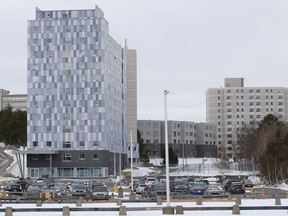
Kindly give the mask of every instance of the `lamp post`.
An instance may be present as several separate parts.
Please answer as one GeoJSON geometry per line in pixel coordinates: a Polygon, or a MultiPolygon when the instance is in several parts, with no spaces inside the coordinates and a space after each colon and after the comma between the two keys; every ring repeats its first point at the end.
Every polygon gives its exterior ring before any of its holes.
{"type": "Polygon", "coordinates": [[[170,207],[170,188],[169,171],[169,154],[168,137],[168,133],[167,116],[167,101],[166,97],[168,93],[169,95],[169,91],[165,90],[164,91],[164,108],[165,114],[164,112],[165,118],[165,152],[166,176],[166,189],[167,203],[167,207],[170,207]]]}
{"type": "Polygon", "coordinates": [[[132,131],[131,129],[130,140],[131,138],[130,147],[131,162],[131,193],[135,192],[134,191],[133,178],[133,151],[132,136],[132,131]]]}
{"type": "Polygon", "coordinates": [[[184,144],[185,140],[183,140],[182,143],[182,169],[184,173],[184,144]]]}

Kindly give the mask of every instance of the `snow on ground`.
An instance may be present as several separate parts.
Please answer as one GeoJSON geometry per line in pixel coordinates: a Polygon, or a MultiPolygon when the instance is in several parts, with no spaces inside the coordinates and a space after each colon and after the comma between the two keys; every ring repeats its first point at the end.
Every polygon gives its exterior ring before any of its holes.
{"type": "MultiPolygon", "coordinates": [[[[287,215],[287,210],[241,210],[240,213],[241,215],[250,216],[254,216],[260,214],[264,216],[278,215],[277,216],[287,215]]],[[[202,216],[212,214],[210,215],[217,216],[232,215],[232,210],[228,210],[200,211],[184,211],[184,215],[191,215],[202,216]]],[[[242,206],[275,206],[275,199],[262,199],[256,200],[246,199],[242,199],[242,206]]],[[[158,216],[163,215],[161,210],[148,211],[127,211],[127,216],[145,216],[149,215],[158,216]]],[[[202,207],[209,207],[213,206],[218,207],[224,207],[228,206],[232,207],[235,203],[230,201],[216,202],[205,202],[204,200],[202,207]]],[[[113,203],[96,203],[82,204],[82,207],[77,208],[93,207],[97,208],[98,207],[105,208],[118,207],[115,202],[113,203]]],[[[9,204],[3,203],[3,206],[1,208],[9,207],[16,208],[36,208],[34,204],[9,204]]],[[[58,216],[62,213],[58,212],[30,212],[29,211],[29,216],[58,216]]],[[[61,208],[64,206],[75,207],[75,204],[60,204],[57,203],[53,204],[43,204],[42,207],[36,207],[39,208],[61,208]]],[[[170,205],[172,207],[178,206],[189,207],[196,207],[196,202],[171,202],[170,205]]],[[[70,216],[90,216],[95,215],[95,211],[93,212],[70,211],[70,216]]],[[[141,207],[166,207],[167,203],[163,202],[161,206],[154,202],[149,203],[141,203],[141,207]]],[[[101,211],[101,216],[114,216],[119,215],[119,211],[101,211]]],[[[121,204],[127,207],[139,207],[140,203],[132,203],[126,202],[121,204]]],[[[19,216],[28,215],[27,213],[23,212],[13,212],[13,216],[19,216]]],[[[287,205],[287,199],[282,199],[281,201],[282,205],[287,205]]]]}

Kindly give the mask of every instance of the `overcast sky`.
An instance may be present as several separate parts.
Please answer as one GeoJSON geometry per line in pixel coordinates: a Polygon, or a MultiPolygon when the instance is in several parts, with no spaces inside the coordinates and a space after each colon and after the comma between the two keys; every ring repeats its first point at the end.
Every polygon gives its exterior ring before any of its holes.
{"type": "Polygon", "coordinates": [[[98,5],[104,12],[105,19],[109,22],[110,34],[116,41],[124,46],[124,42],[127,37],[129,48],[137,50],[138,64],[138,119],[164,120],[164,90],[168,89],[171,93],[167,96],[168,112],[168,120],[175,120],[201,122],[206,122],[206,92],[208,88],[217,88],[223,86],[225,77],[244,77],[245,87],[288,87],[288,0],[140,0],[17,0],[2,1],[0,3],[0,88],[9,90],[11,94],[26,93],[26,84],[27,68],[26,64],[27,52],[27,20],[35,19],[35,8],[38,7],[42,10],[71,9],[91,9],[98,5]]]}

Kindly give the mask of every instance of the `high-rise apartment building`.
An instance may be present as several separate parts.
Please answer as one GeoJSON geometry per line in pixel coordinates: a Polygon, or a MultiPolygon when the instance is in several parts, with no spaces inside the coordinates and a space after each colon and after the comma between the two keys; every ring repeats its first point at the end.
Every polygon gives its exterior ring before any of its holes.
{"type": "MultiPolygon", "coordinates": [[[[168,141],[169,147],[172,147],[177,156],[182,158],[191,157],[216,157],[217,129],[215,124],[201,123],[197,123],[185,121],[167,121],[168,131],[168,141]]],[[[150,157],[163,157],[164,152],[165,148],[165,121],[149,120],[138,120],[138,128],[144,140],[144,143],[150,157]]]]}
{"type": "Polygon", "coordinates": [[[104,14],[96,5],[96,8],[87,10],[63,10],[43,11],[36,8],[36,20],[28,20],[28,97],[27,108],[28,126],[27,155],[28,177],[47,175],[51,176],[92,177],[106,176],[113,173],[118,168],[119,164],[125,165],[128,150],[127,145],[127,135],[131,128],[136,135],[136,118],[137,114],[136,85],[136,51],[121,47],[109,34],[108,22],[104,19],[104,14]],[[132,108],[132,114],[127,114],[127,102],[132,108]],[[129,72],[131,77],[127,79],[127,62],[130,62],[129,72]],[[132,97],[127,98],[127,90],[132,97]],[[127,122],[127,116],[129,116],[129,126],[127,122]]]}
{"type": "Polygon", "coordinates": [[[224,88],[209,88],[206,93],[206,114],[207,122],[210,123],[216,124],[218,128],[218,156],[221,157],[236,158],[239,151],[239,146],[237,146],[237,137],[243,130],[245,125],[248,126],[260,121],[268,114],[272,114],[279,118],[282,121],[287,121],[288,103],[288,89],[283,87],[244,87],[244,78],[226,78],[224,88]]]}

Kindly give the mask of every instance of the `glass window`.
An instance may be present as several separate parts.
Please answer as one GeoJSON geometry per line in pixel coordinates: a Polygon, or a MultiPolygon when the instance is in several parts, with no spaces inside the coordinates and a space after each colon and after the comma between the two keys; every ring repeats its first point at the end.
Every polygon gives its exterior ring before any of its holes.
{"type": "Polygon", "coordinates": [[[99,154],[93,154],[93,160],[99,160],[99,154]]]}
{"type": "Polygon", "coordinates": [[[85,154],[80,154],[79,156],[79,160],[85,160],[85,154]]]}
{"type": "Polygon", "coordinates": [[[72,157],[70,153],[65,153],[63,156],[63,162],[71,162],[72,157]]]}
{"type": "Polygon", "coordinates": [[[71,148],[71,142],[70,141],[67,141],[63,142],[63,148],[71,148]]]}

